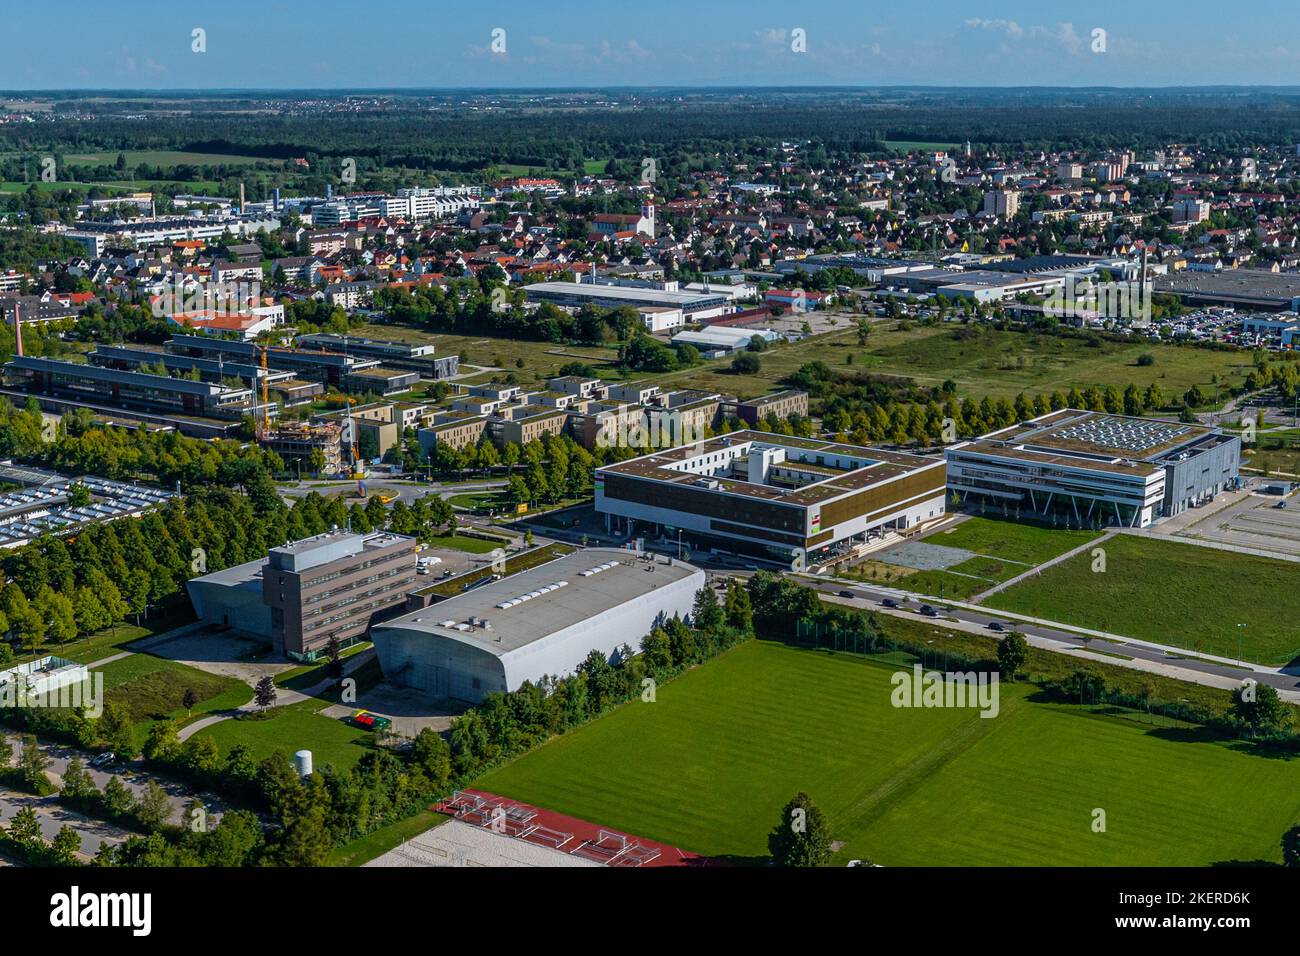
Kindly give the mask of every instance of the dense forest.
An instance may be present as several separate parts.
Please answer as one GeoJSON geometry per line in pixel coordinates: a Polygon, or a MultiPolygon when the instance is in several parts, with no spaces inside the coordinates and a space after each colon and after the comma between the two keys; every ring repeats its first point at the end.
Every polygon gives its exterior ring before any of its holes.
{"type": "Polygon", "coordinates": [[[664,156],[670,173],[711,168],[728,158],[765,156],[782,140],[810,140],[811,156],[884,151],[884,142],[971,142],[992,149],[1146,148],[1178,141],[1216,148],[1300,141],[1300,90],[1266,90],[823,89],[727,91],[621,91],[600,109],[562,108],[539,96],[493,97],[504,105],[478,110],[471,95],[393,94],[370,112],[324,113],[276,109],[291,93],[186,99],[185,112],[150,110],[147,98],[83,102],[68,94],[56,98],[51,120],[0,128],[0,154],[10,153],[2,178],[21,180],[22,157],[118,150],[172,150],[259,157],[266,159],[356,157],[360,179],[369,167],[473,174],[508,165],[579,171],[587,160],[639,162],[646,155],[664,156]],[[257,113],[239,112],[253,104],[270,109],[257,113]]]}

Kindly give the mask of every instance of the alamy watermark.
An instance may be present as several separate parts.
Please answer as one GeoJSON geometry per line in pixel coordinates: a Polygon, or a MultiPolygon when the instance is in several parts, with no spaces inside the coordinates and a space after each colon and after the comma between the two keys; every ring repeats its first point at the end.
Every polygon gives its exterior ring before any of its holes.
{"type": "Polygon", "coordinates": [[[642,415],[622,417],[615,423],[602,423],[597,432],[595,442],[598,447],[643,448],[669,448],[702,442],[706,438],[704,425],[675,411],[651,416],[642,415]]]}
{"type": "Polygon", "coordinates": [[[246,314],[261,302],[261,284],[257,282],[231,281],[197,282],[178,278],[172,284],[164,287],[163,291],[152,299],[151,308],[153,314],[157,319],[199,313],[213,316],[230,316],[246,314]]]}
{"type": "Polygon", "coordinates": [[[104,698],[102,672],[87,673],[76,679],[61,681],[52,675],[41,679],[41,673],[38,669],[31,674],[10,674],[8,679],[0,684],[0,708],[41,709],[80,709],[87,718],[96,719],[102,715],[104,698]]]}
{"type": "Polygon", "coordinates": [[[920,664],[915,664],[911,671],[897,671],[890,677],[894,689],[891,694],[891,704],[897,708],[978,708],[982,719],[996,717],[1000,709],[999,675],[995,672],[954,672],[924,671],[920,664]]]}
{"type": "Polygon", "coordinates": [[[1151,284],[1138,281],[1111,281],[1097,282],[1079,281],[1073,276],[1067,276],[1062,286],[1053,290],[1043,303],[1043,314],[1063,318],[1077,318],[1084,321],[1098,319],[1115,319],[1124,320],[1134,327],[1144,327],[1150,324],[1152,315],[1151,284]]]}

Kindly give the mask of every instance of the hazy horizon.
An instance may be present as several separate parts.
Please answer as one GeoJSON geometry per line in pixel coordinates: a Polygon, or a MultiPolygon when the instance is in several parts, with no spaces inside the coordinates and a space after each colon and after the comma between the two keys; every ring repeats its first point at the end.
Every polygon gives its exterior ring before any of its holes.
{"type": "Polygon", "coordinates": [[[59,23],[69,25],[69,42],[51,33],[49,8],[22,4],[6,11],[7,37],[18,38],[0,59],[0,89],[8,91],[149,91],[650,88],[924,87],[1177,88],[1291,86],[1300,78],[1300,44],[1287,45],[1291,27],[1300,27],[1300,10],[1286,0],[1267,0],[1231,11],[1209,0],[1187,0],[1176,5],[1141,5],[1109,0],[1058,13],[1024,0],[991,0],[977,5],[951,0],[936,0],[924,7],[851,3],[810,4],[795,8],[778,0],[719,0],[706,8],[680,0],[665,0],[647,9],[576,0],[530,10],[497,0],[454,11],[414,0],[395,0],[380,8],[327,0],[305,7],[273,0],[227,0],[220,9],[147,8],[146,4],[107,5],[76,0],[59,7],[59,23]]]}

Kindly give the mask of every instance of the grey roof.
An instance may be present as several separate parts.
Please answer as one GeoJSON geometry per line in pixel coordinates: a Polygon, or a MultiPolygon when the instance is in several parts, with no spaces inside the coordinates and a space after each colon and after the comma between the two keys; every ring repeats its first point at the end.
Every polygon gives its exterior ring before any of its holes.
{"type": "MultiPolygon", "coordinates": [[[[499,657],[610,610],[662,586],[682,580],[699,572],[695,566],[678,561],[653,560],[630,551],[610,548],[586,548],[389,621],[375,630],[399,629],[422,632],[466,643],[499,657]],[[469,625],[470,618],[488,621],[490,628],[469,625]]],[[[628,643],[636,642],[642,635],[628,635],[628,643]]]]}

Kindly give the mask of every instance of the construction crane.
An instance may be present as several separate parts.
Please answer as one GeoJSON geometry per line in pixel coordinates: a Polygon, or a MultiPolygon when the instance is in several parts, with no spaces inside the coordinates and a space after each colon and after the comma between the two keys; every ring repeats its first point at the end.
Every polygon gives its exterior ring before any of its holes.
{"type": "Polygon", "coordinates": [[[359,454],[359,446],[356,430],[351,413],[352,401],[351,396],[346,396],[346,402],[348,431],[353,472],[352,477],[357,483],[357,495],[361,498],[366,498],[366,490],[365,481],[367,474],[359,454]]]}
{"type": "Polygon", "coordinates": [[[264,343],[261,348],[260,363],[261,371],[260,392],[261,400],[260,433],[259,438],[265,439],[270,436],[268,370],[268,358],[269,346],[264,343]]]}

